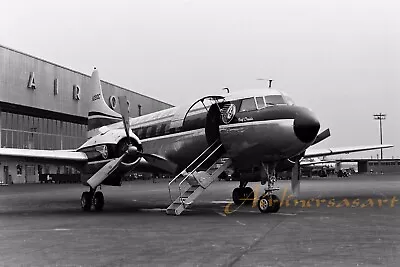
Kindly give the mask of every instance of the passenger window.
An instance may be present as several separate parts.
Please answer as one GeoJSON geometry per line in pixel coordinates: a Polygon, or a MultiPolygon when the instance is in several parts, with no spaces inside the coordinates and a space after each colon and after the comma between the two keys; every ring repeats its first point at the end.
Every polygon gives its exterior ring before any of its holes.
{"type": "Polygon", "coordinates": [[[139,128],[137,131],[137,136],[140,138],[144,138],[145,132],[143,128],[139,128]]]}
{"type": "Polygon", "coordinates": [[[241,105],[239,112],[251,111],[256,110],[256,104],[254,98],[246,98],[248,99],[243,99],[241,105]]]}
{"type": "Polygon", "coordinates": [[[265,96],[265,101],[267,105],[267,106],[272,105],[280,105],[284,104],[285,105],[287,104],[284,99],[281,95],[267,95],[269,96],[265,96]]]}
{"type": "Polygon", "coordinates": [[[263,99],[263,97],[256,97],[256,101],[258,109],[261,109],[265,107],[264,97],[263,99]]]}
{"type": "Polygon", "coordinates": [[[159,130],[159,133],[157,134],[162,135],[166,133],[165,129],[166,131],[166,124],[162,124],[159,130]]]}

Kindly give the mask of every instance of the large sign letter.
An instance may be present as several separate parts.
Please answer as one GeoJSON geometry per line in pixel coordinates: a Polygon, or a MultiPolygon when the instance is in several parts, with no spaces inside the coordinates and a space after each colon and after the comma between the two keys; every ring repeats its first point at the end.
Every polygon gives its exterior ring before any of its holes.
{"type": "Polygon", "coordinates": [[[36,87],[34,77],[34,72],[31,72],[30,75],[28,83],[28,86],[27,87],[31,89],[36,89],[36,87]]]}
{"type": "Polygon", "coordinates": [[[109,104],[112,109],[115,110],[117,102],[117,100],[115,96],[113,95],[111,96],[110,96],[109,100],[109,104]]]}
{"type": "Polygon", "coordinates": [[[78,85],[74,85],[73,88],[73,99],[78,101],[79,99],[80,101],[80,87],[78,85]]]}
{"type": "Polygon", "coordinates": [[[54,95],[57,95],[58,93],[58,81],[57,77],[54,81],[54,95]]]}

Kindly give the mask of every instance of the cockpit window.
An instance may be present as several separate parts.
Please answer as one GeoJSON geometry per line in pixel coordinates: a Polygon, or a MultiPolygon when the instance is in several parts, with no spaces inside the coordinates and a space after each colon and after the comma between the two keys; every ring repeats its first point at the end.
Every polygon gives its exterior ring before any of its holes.
{"type": "Polygon", "coordinates": [[[254,98],[245,98],[247,99],[243,99],[241,104],[239,112],[251,111],[256,110],[256,104],[254,98]]]}
{"type": "Polygon", "coordinates": [[[293,99],[288,96],[286,94],[284,97],[288,105],[294,105],[295,104],[293,100],[291,100],[293,99]]]}
{"type": "Polygon", "coordinates": [[[256,101],[258,109],[261,109],[265,107],[264,97],[263,99],[263,97],[256,97],[256,101]]]}
{"type": "Polygon", "coordinates": [[[267,95],[269,96],[265,96],[265,101],[267,105],[267,106],[274,105],[285,105],[287,104],[285,100],[282,95],[267,95]]]}

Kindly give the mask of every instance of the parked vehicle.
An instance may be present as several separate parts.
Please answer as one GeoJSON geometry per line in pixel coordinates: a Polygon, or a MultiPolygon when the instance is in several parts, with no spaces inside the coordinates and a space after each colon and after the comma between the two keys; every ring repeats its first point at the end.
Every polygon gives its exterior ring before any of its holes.
{"type": "Polygon", "coordinates": [[[339,170],[337,173],[337,177],[348,177],[349,175],[347,171],[345,170],[339,170]]]}

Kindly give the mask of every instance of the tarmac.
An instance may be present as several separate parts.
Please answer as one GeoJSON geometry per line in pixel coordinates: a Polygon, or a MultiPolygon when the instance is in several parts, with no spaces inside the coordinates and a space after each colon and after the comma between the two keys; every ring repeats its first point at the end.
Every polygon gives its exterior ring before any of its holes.
{"type": "MultiPolygon", "coordinates": [[[[231,203],[231,192],[239,183],[222,181],[213,183],[188,211],[179,216],[165,215],[165,209],[170,203],[167,182],[137,181],[123,183],[123,187],[102,187],[106,202],[103,212],[83,212],[80,208],[80,195],[87,188],[78,184],[32,184],[0,186],[0,266],[400,266],[400,175],[354,175],[347,178],[330,177],[301,180],[301,195],[296,200],[290,196],[290,181],[277,181],[281,189],[278,193],[283,200],[281,209],[276,214],[263,214],[251,205],[238,207],[231,203]]],[[[263,193],[259,183],[251,183],[257,194],[263,193]]]]}

